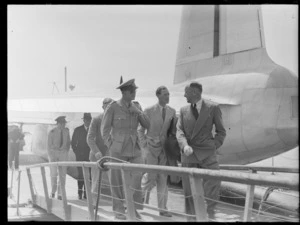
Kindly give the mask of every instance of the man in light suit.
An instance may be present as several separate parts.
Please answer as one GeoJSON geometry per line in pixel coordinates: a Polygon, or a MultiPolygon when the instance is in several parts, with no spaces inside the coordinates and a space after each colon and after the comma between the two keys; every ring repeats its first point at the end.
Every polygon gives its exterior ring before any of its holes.
{"type": "MultiPolygon", "coordinates": [[[[47,151],[48,155],[49,162],[52,162],[67,161],[71,143],[69,129],[65,127],[67,122],[65,118],[65,116],[59,116],[55,121],[57,122],[57,126],[50,131],[48,135],[47,151]]],[[[59,178],[58,185],[58,191],[57,188],[57,182],[58,170],[57,166],[50,166],[50,171],[52,191],[51,192],[50,198],[54,198],[55,197],[56,189],[58,193],[57,198],[60,200],[62,200],[60,184],[60,180],[59,178]]],[[[62,167],[63,174],[63,178],[65,181],[66,175],[66,171],[67,171],[65,166],[62,167]]]]}
{"type": "MultiPolygon", "coordinates": [[[[202,85],[197,82],[193,82],[185,87],[185,96],[189,105],[185,106],[180,109],[180,113],[177,125],[177,131],[176,136],[182,153],[181,157],[182,167],[191,167],[209,169],[219,169],[219,165],[217,160],[216,151],[223,143],[226,135],[226,131],[223,125],[221,110],[218,105],[210,101],[201,98],[202,92],[202,85]],[[215,135],[212,134],[213,124],[215,127],[215,135]]],[[[206,199],[208,216],[214,219],[214,210],[216,203],[214,200],[219,200],[219,193],[221,182],[216,180],[207,180],[203,179],[203,185],[205,198],[214,199],[210,200],[206,199]]],[[[191,189],[188,177],[182,177],[183,186],[185,197],[185,209],[187,214],[195,215],[194,204],[191,194],[191,189]]]]}
{"type": "MultiPolygon", "coordinates": [[[[95,162],[107,154],[107,147],[106,147],[102,138],[101,132],[100,127],[101,129],[101,124],[104,112],[98,115],[98,116],[93,118],[91,122],[89,130],[87,136],[87,143],[90,148],[89,159],[91,162],[95,162]]],[[[93,199],[95,199],[95,195],[99,192],[98,191],[99,169],[93,168],[91,169],[92,185],[91,190],[93,195],[93,199]]],[[[105,112],[106,107],[114,100],[110,98],[104,98],[102,107],[105,112]]]]}
{"type": "MultiPolygon", "coordinates": [[[[164,86],[160,86],[156,91],[156,95],[158,99],[158,103],[152,106],[145,109],[144,112],[148,117],[150,121],[150,127],[147,129],[141,126],[139,127],[138,132],[140,141],[146,152],[145,157],[146,164],[155,165],[167,165],[167,160],[166,153],[164,147],[165,141],[167,137],[167,132],[170,127],[171,123],[176,116],[176,110],[167,105],[169,102],[169,93],[168,89],[164,86]],[[147,131],[145,135],[145,130],[147,131]]],[[[166,174],[159,174],[145,173],[142,180],[142,189],[145,201],[147,204],[149,199],[148,197],[152,188],[153,188],[157,182],[157,195],[158,207],[160,210],[159,215],[169,217],[173,216],[167,211],[167,199],[168,195],[167,176],[166,174]]]]}

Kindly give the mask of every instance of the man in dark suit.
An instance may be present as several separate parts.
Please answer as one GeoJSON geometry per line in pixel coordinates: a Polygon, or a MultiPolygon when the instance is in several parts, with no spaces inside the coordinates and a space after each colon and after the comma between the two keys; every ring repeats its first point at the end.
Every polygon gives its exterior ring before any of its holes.
{"type": "MultiPolygon", "coordinates": [[[[226,131],[223,125],[221,110],[218,105],[210,101],[201,98],[202,92],[202,85],[197,82],[193,82],[185,87],[185,96],[189,105],[185,106],[180,109],[180,113],[177,125],[177,131],[176,135],[181,151],[181,161],[183,167],[191,167],[209,169],[219,169],[219,165],[217,160],[216,151],[223,143],[226,135],[226,131]],[[212,131],[214,125],[215,127],[215,135],[213,136],[212,131]]],[[[208,216],[213,219],[214,215],[214,210],[216,202],[219,198],[219,193],[221,182],[216,180],[208,180],[204,179],[203,182],[204,194],[206,199],[208,216]]],[[[194,204],[191,194],[191,189],[188,177],[182,177],[183,186],[185,197],[185,209],[187,214],[195,215],[194,204]]]]}
{"type": "MultiPolygon", "coordinates": [[[[76,160],[79,161],[89,161],[89,158],[90,148],[87,143],[87,136],[89,128],[92,118],[90,113],[84,113],[83,120],[84,124],[76,128],[75,129],[73,134],[71,143],[72,147],[73,150],[76,156],[76,160]]],[[[78,199],[82,199],[83,188],[85,189],[83,174],[82,168],[78,168],[78,199]]],[[[84,194],[83,198],[86,199],[86,190],[84,190],[84,194]]]]}
{"type": "Polygon", "coordinates": [[[8,163],[9,169],[16,169],[17,171],[19,168],[19,152],[23,147],[25,144],[24,139],[24,135],[22,132],[21,128],[15,125],[9,127],[8,136],[8,163]],[[14,168],[13,167],[13,160],[14,162],[14,168]]]}

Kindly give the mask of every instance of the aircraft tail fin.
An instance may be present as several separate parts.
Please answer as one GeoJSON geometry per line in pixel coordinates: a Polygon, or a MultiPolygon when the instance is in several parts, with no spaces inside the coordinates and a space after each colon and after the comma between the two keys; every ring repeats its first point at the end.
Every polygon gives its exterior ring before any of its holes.
{"type": "Polygon", "coordinates": [[[176,62],[176,66],[174,80],[174,84],[180,83],[185,81],[207,76],[224,74],[252,70],[259,67],[263,61],[268,63],[272,62],[268,56],[265,47],[263,27],[261,12],[261,7],[254,5],[199,5],[197,6],[183,6],[176,62]]]}

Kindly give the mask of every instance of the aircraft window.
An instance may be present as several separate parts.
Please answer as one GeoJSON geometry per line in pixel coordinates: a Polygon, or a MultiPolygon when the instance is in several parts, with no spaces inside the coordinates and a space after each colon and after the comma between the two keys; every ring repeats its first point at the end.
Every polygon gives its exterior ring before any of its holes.
{"type": "Polygon", "coordinates": [[[299,117],[298,102],[298,96],[291,96],[292,108],[292,118],[297,118],[299,117]]]}

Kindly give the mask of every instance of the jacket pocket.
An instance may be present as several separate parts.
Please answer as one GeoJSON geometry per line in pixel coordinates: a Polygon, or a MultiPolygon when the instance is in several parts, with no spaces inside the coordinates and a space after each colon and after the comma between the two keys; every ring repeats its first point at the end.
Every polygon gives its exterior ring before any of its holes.
{"type": "Polygon", "coordinates": [[[116,128],[124,127],[126,119],[126,116],[121,114],[116,114],[114,117],[113,123],[116,128]]]}
{"type": "Polygon", "coordinates": [[[110,151],[116,152],[120,153],[122,149],[125,136],[119,135],[114,135],[112,138],[112,143],[110,147],[109,146],[110,151]]]}

